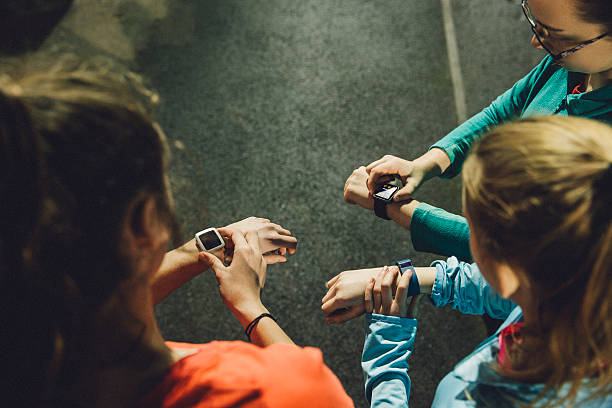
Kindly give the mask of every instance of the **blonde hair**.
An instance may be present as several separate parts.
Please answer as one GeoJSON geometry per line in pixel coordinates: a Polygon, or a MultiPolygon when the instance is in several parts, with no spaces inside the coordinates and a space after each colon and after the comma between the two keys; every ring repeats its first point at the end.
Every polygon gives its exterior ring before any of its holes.
{"type": "Polygon", "coordinates": [[[612,323],[610,302],[612,298],[612,126],[584,118],[552,116],[532,118],[504,125],[490,131],[473,150],[465,163],[463,171],[464,207],[472,222],[472,234],[476,235],[486,255],[508,264],[528,280],[538,307],[538,327],[526,327],[525,334],[535,340],[536,347],[522,347],[510,370],[501,370],[506,375],[524,382],[543,382],[546,386],[540,396],[552,390],[558,395],[554,403],[575,401],[578,390],[585,382],[594,387],[593,397],[612,391],[612,323]],[[559,395],[560,387],[567,382],[572,386],[566,395],[559,395]]]}

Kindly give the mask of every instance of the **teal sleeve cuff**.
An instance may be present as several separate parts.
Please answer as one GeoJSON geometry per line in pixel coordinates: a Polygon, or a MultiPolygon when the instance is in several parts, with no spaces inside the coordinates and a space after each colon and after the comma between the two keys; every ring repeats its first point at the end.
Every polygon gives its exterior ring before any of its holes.
{"type": "Polygon", "coordinates": [[[448,212],[425,203],[420,203],[415,210],[412,215],[410,226],[412,244],[417,251],[429,252],[445,256],[456,256],[461,260],[471,263],[472,257],[469,245],[470,232],[469,227],[465,218],[448,212]]]}

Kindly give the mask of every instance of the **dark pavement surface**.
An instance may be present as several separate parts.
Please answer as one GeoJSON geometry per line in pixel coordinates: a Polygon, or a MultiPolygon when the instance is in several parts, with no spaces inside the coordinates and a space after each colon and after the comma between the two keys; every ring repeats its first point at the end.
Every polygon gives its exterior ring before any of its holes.
{"type": "MultiPolygon", "coordinates": [[[[221,226],[252,215],[266,217],[290,229],[299,240],[298,252],[285,264],[270,266],[263,301],[296,344],[321,348],[325,358],[359,408],[365,406],[360,360],[364,331],[363,317],[339,326],[326,327],[320,307],[326,281],[343,270],[380,266],[409,256],[421,267],[439,257],[414,251],[407,231],[360,208],[342,202],[343,183],[354,168],[391,153],[407,159],[416,157],[458,124],[439,0],[301,0],[186,0],[179,2],[144,0],[115,0],[103,2],[77,1],[61,26],[57,28],[46,47],[67,43],[84,55],[111,55],[146,76],[162,98],[157,117],[172,143],[171,183],[186,239],[205,226],[221,226]]],[[[476,113],[531,69],[544,56],[529,46],[530,32],[517,2],[480,0],[451,1],[469,114],[476,113]]],[[[486,336],[480,317],[465,316],[448,309],[436,309],[422,298],[416,347],[411,362],[411,407],[429,407],[438,381],[486,336]]],[[[242,328],[220,300],[213,274],[204,273],[175,292],[156,308],[161,328],[167,339],[193,342],[244,339],[242,328]]],[[[420,188],[415,198],[460,213],[460,180],[433,180],[420,188]]]]}

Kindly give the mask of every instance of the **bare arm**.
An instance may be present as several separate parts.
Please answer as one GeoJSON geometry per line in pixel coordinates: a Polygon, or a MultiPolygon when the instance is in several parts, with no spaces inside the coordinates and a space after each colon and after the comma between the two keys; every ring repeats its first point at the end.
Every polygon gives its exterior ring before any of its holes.
{"type": "MultiPolygon", "coordinates": [[[[322,300],[322,310],[326,317],[326,323],[330,324],[335,323],[341,323],[359,316],[364,313],[365,309],[364,294],[370,280],[377,277],[383,267],[346,271],[342,272],[327,282],[328,291],[322,300]]],[[[421,290],[421,294],[431,294],[436,275],[436,267],[416,267],[415,271],[419,280],[419,285],[421,290]]],[[[399,272],[397,266],[392,266],[388,268],[396,277],[394,284],[394,289],[399,281],[399,272]]]]}
{"type": "Polygon", "coordinates": [[[181,246],[167,253],[164,258],[160,267],[154,276],[151,288],[153,304],[157,304],[166,297],[173,291],[210,267],[206,262],[200,261],[194,238],[181,246]]]}
{"type": "MultiPolygon", "coordinates": [[[[157,304],[176,289],[209,268],[209,264],[200,260],[194,238],[179,247],[168,252],[165,256],[159,269],[153,277],[151,287],[153,304],[157,304]]],[[[229,225],[225,229],[244,233],[253,232],[257,233],[259,248],[264,254],[264,258],[268,264],[286,261],[286,256],[296,252],[297,240],[290,231],[277,224],[271,222],[267,219],[255,217],[250,217],[229,225]]],[[[231,241],[226,240],[228,252],[221,250],[214,254],[223,262],[225,255],[231,256],[232,246],[231,241]]]]}
{"type": "MultiPolygon", "coordinates": [[[[268,311],[261,301],[261,289],[265,280],[267,264],[260,251],[257,233],[253,231],[247,233],[246,237],[240,232],[227,229],[220,230],[218,230],[232,241],[234,249],[232,263],[228,266],[224,265],[217,257],[205,252],[199,253],[200,258],[212,267],[219,285],[219,292],[225,304],[234,314],[245,329],[255,318],[268,311]]],[[[251,340],[254,344],[265,346],[276,343],[294,344],[291,340],[277,323],[269,317],[263,317],[256,325],[251,333],[251,340]]]]}

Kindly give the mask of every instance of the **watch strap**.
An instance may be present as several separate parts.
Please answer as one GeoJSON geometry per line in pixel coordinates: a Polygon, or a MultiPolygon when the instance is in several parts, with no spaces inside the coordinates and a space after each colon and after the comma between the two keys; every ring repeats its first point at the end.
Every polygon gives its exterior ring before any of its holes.
{"type": "Polygon", "coordinates": [[[411,259],[406,259],[395,262],[399,269],[400,275],[403,275],[404,272],[409,269],[412,273],[408,289],[407,295],[408,297],[420,294],[420,287],[417,274],[412,263],[411,259]]]}
{"type": "Polygon", "coordinates": [[[374,211],[375,215],[381,218],[386,220],[390,220],[387,213],[387,202],[384,201],[380,199],[374,198],[374,211]]]}

